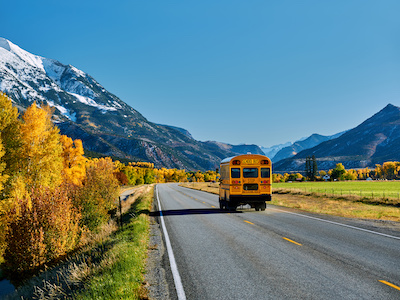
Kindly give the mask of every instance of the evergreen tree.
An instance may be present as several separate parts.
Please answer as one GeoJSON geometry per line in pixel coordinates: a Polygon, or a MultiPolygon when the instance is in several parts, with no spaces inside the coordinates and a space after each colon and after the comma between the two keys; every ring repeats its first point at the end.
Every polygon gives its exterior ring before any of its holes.
{"type": "Polygon", "coordinates": [[[311,176],[312,180],[315,180],[317,175],[318,175],[318,168],[316,158],[314,154],[312,157],[312,167],[311,176]]]}

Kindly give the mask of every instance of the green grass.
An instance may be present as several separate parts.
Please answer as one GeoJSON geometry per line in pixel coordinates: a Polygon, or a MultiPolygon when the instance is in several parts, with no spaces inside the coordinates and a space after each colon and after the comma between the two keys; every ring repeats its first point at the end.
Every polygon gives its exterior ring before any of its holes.
{"type": "Polygon", "coordinates": [[[137,199],[128,213],[124,215],[124,227],[115,234],[108,243],[109,250],[103,255],[103,259],[100,263],[101,267],[87,279],[82,290],[74,294],[73,299],[138,299],[145,298],[146,291],[141,287],[144,280],[145,262],[147,254],[149,235],[149,216],[153,195],[152,188],[151,191],[137,199]]]}
{"type": "Polygon", "coordinates": [[[319,193],[338,196],[345,195],[355,195],[368,198],[385,198],[400,199],[400,181],[337,181],[335,182],[304,182],[282,183],[275,183],[272,185],[274,189],[285,189],[300,190],[309,193],[319,193]]]}

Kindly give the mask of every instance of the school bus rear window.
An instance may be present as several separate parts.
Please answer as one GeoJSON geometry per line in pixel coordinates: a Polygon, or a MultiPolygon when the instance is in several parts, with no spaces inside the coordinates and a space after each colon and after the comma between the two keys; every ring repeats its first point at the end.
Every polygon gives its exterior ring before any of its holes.
{"type": "Polygon", "coordinates": [[[261,168],[261,178],[270,178],[270,168],[261,168]]]}
{"type": "Polygon", "coordinates": [[[258,176],[258,168],[243,168],[243,177],[246,178],[257,178],[258,176]]]}

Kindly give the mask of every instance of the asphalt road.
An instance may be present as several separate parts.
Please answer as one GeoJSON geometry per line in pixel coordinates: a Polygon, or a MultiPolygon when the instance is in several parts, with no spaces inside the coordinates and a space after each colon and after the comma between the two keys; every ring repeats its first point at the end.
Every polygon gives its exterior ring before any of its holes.
{"type": "MultiPolygon", "coordinates": [[[[163,184],[157,186],[162,215],[173,252],[186,299],[400,299],[400,232],[370,227],[364,223],[357,224],[355,221],[296,212],[268,205],[266,211],[259,213],[246,207],[230,213],[218,209],[218,196],[181,187],[175,184],[163,184]]],[[[164,263],[171,299],[178,298],[172,273],[175,267],[170,268],[167,251],[164,256],[164,263]]]]}

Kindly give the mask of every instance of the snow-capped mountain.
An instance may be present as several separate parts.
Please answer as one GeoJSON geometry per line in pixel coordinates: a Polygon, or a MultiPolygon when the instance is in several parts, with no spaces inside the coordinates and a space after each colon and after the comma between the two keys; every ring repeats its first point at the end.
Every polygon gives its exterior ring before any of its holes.
{"type": "MultiPolygon", "coordinates": [[[[15,104],[24,107],[28,106],[34,101],[41,103],[47,104],[55,108],[55,113],[59,118],[60,121],[67,119],[76,122],[83,121],[88,118],[87,114],[103,115],[108,112],[126,118],[133,117],[136,119],[146,120],[138,112],[129,106],[114,95],[108,92],[94,79],[89,75],[71,65],[65,65],[55,60],[46,58],[29,53],[6,39],[0,37],[0,90],[4,92],[11,97],[15,104]]],[[[124,131],[124,128],[120,128],[119,131],[124,131]]]]}
{"type": "Polygon", "coordinates": [[[236,153],[227,149],[194,140],[186,130],[172,126],[160,125],[150,122],[138,112],[116,96],[109,92],[91,76],[71,65],[66,65],[56,60],[46,58],[29,53],[6,39],[0,37],[0,90],[8,95],[20,110],[24,110],[35,101],[39,104],[47,104],[55,108],[54,119],[63,134],[66,134],[75,139],[82,139],[85,150],[129,160],[141,160],[155,163],[156,167],[183,168],[194,170],[199,169],[203,170],[216,168],[219,164],[220,160],[236,153]]]}
{"type": "Polygon", "coordinates": [[[292,144],[291,142],[287,142],[287,143],[275,145],[270,147],[261,147],[261,148],[265,155],[271,159],[282,149],[286,147],[291,146],[292,144]]]}

